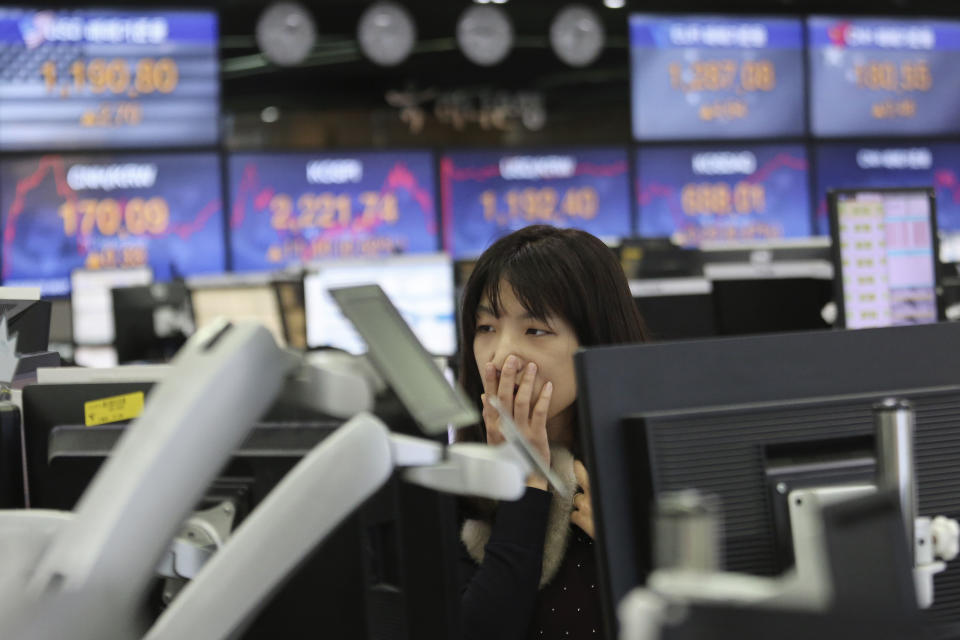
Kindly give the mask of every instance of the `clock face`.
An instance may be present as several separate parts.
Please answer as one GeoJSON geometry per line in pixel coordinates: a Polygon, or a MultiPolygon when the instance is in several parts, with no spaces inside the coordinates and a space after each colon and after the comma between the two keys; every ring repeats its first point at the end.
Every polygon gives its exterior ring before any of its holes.
{"type": "Polygon", "coordinates": [[[482,66],[496,65],[504,59],[511,49],[513,42],[513,29],[508,17],[501,9],[491,6],[474,6],[465,10],[458,21],[456,33],[457,41],[463,53],[470,61],[482,66]]]}
{"type": "Polygon", "coordinates": [[[378,2],[367,9],[361,17],[358,27],[358,39],[361,50],[372,61],[382,66],[394,66],[405,60],[413,49],[416,38],[416,27],[410,15],[403,7],[391,2],[378,2]]]}
{"type": "Polygon", "coordinates": [[[582,5],[572,5],[561,10],[553,20],[550,30],[550,42],[555,53],[562,61],[571,66],[580,67],[588,65],[598,57],[604,45],[605,39],[604,27],[594,11],[582,5]]]}
{"type": "Polygon", "coordinates": [[[257,22],[255,35],[258,45],[266,58],[275,64],[283,66],[299,64],[307,57],[316,40],[316,31],[310,12],[303,5],[292,2],[279,2],[268,7],[261,15],[257,22]]]}

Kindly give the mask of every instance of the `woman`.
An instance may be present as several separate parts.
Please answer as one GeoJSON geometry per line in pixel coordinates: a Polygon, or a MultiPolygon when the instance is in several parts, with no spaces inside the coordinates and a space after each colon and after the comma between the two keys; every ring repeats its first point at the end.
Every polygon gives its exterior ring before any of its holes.
{"type": "Polygon", "coordinates": [[[520,500],[496,505],[467,503],[461,537],[464,543],[462,609],[465,638],[597,638],[602,634],[592,539],[594,532],[587,473],[578,458],[579,447],[573,355],[579,347],[646,341],[646,332],[622,270],[612,251],[595,237],[583,231],[538,225],[525,228],[499,239],[480,257],[464,289],[461,311],[461,383],[482,409],[483,424],[461,432],[460,439],[502,443],[499,414],[488,400],[495,396],[536,450],[569,485],[581,489],[569,499],[549,493],[546,480],[538,474],[530,475],[526,492],[520,500]]]}

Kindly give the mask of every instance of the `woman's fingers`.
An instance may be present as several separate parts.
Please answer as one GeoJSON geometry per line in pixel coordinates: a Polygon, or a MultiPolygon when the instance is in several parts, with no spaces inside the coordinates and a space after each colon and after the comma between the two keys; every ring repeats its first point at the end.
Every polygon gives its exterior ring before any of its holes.
{"type": "Polygon", "coordinates": [[[502,443],[504,439],[499,429],[499,415],[489,402],[489,398],[496,396],[497,390],[497,378],[496,367],[492,362],[485,365],[482,378],[484,392],[481,396],[482,408],[482,415],[487,435],[487,442],[494,445],[502,443]]]}
{"type": "Polygon", "coordinates": [[[577,483],[583,491],[575,494],[573,501],[574,509],[570,517],[572,523],[579,527],[592,538],[595,538],[595,533],[594,522],[592,512],[592,502],[589,479],[585,467],[581,461],[575,459],[574,466],[574,472],[577,483]]]}
{"type": "Polygon", "coordinates": [[[552,396],[553,386],[552,382],[548,381],[542,388],[538,399],[531,414],[530,423],[530,427],[534,432],[538,432],[542,431],[545,438],[546,432],[546,421],[548,416],[550,401],[552,396]]]}
{"type": "Polygon", "coordinates": [[[482,414],[487,436],[487,443],[493,445],[502,443],[505,440],[499,427],[499,415],[495,408],[491,405],[487,394],[481,394],[482,410],[482,414]]]}
{"type": "Polygon", "coordinates": [[[580,460],[575,460],[574,465],[574,473],[577,483],[583,490],[583,491],[589,495],[590,491],[590,486],[589,477],[583,464],[580,460]]]}
{"type": "Polygon", "coordinates": [[[538,451],[545,462],[549,464],[551,459],[546,427],[547,416],[553,389],[553,383],[548,381],[542,388],[539,396],[531,414],[529,424],[524,430],[524,435],[534,448],[538,451]]]}
{"type": "Polygon", "coordinates": [[[588,516],[588,512],[584,510],[576,510],[571,513],[570,519],[572,523],[584,531],[591,539],[595,539],[595,532],[593,519],[591,512],[588,516]]]}
{"type": "Polygon", "coordinates": [[[509,355],[506,359],[501,372],[499,383],[496,394],[501,404],[505,411],[509,412],[513,409],[514,391],[518,373],[517,369],[518,361],[517,357],[513,355],[509,355]]]}
{"type": "Polygon", "coordinates": [[[497,378],[496,367],[492,362],[488,362],[484,368],[482,379],[483,387],[483,393],[489,396],[495,396],[497,392],[497,378]]]}
{"type": "Polygon", "coordinates": [[[549,460],[549,447],[546,431],[546,424],[553,387],[552,383],[548,382],[542,388],[534,405],[534,392],[537,376],[537,364],[530,362],[523,369],[519,369],[520,359],[510,354],[506,359],[498,379],[496,366],[492,362],[485,365],[482,376],[484,391],[481,397],[483,408],[482,414],[487,431],[487,443],[498,444],[505,440],[500,429],[500,413],[492,406],[491,399],[496,396],[503,411],[514,420],[521,433],[539,450],[546,460],[549,460]]]}
{"type": "Polygon", "coordinates": [[[531,407],[533,400],[533,391],[537,368],[536,363],[530,362],[525,368],[519,381],[519,386],[514,400],[513,411],[513,416],[518,428],[522,430],[526,429],[529,423],[531,407]]]}

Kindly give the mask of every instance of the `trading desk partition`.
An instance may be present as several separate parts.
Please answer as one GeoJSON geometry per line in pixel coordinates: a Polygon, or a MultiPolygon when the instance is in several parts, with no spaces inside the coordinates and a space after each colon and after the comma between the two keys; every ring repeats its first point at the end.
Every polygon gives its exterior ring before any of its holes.
{"type": "MultiPolygon", "coordinates": [[[[630,589],[643,584],[651,568],[649,516],[653,496],[663,489],[694,488],[723,494],[737,484],[740,498],[746,496],[752,520],[742,521],[744,503],[728,504],[723,516],[739,528],[728,543],[724,557],[729,568],[770,574],[779,567],[749,562],[773,546],[776,528],[763,486],[762,459],[778,444],[817,440],[827,449],[850,446],[850,438],[870,438],[873,432],[871,405],[878,399],[891,396],[912,399],[918,413],[915,449],[920,515],[960,516],[960,440],[954,436],[960,415],[960,372],[952,346],[960,343],[960,324],[936,324],[856,330],[812,332],[585,349],[575,356],[582,442],[592,481],[600,581],[607,637],[615,637],[615,606],[630,589]],[[738,469],[736,478],[720,470],[738,469]]],[[[956,624],[960,619],[960,569],[950,566],[936,578],[934,606],[924,614],[931,622],[956,624]]]]}

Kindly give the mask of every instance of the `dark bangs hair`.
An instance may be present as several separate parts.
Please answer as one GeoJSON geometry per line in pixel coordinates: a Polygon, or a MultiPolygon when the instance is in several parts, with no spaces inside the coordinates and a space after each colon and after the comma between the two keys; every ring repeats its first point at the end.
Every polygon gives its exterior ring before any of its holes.
{"type": "MultiPolygon", "coordinates": [[[[499,239],[484,252],[478,260],[464,288],[460,312],[460,382],[469,396],[479,406],[483,387],[473,349],[477,310],[482,298],[487,297],[495,314],[501,313],[501,283],[508,283],[526,311],[541,320],[551,317],[562,318],[572,327],[581,346],[594,346],[647,341],[647,333],[641,316],[631,295],[626,277],[613,251],[592,234],[574,229],[562,229],[545,225],[534,225],[519,230],[499,239]]],[[[462,439],[484,440],[482,423],[473,434],[464,433],[462,439]]]]}

